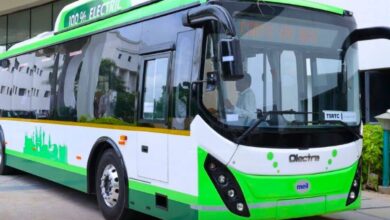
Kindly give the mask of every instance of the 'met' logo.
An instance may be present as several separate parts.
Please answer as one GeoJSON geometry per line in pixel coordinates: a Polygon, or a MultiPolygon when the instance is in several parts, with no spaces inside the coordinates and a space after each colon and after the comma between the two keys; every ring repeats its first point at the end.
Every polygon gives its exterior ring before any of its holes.
{"type": "Polygon", "coordinates": [[[307,181],[299,181],[296,185],[295,187],[297,192],[301,193],[305,193],[309,191],[310,187],[310,183],[307,181]]]}

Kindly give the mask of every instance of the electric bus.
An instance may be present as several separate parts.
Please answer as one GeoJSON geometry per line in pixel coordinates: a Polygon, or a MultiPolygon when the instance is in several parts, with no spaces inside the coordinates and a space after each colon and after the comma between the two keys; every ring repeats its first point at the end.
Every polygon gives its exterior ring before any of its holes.
{"type": "Polygon", "coordinates": [[[65,7],[57,19],[54,30],[15,45],[0,56],[0,174],[7,174],[13,169],[21,170],[86,193],[96,194],[99,206],[105,219],[127,219],[133,210],[163,219],[280,219],[319,215],[360,208],[361,159],[362,145],[357,41],[390,37],[388,28],[357,29],[353,14],[347,10],[303,0],[222,0],[80,0],[65,7]]]}

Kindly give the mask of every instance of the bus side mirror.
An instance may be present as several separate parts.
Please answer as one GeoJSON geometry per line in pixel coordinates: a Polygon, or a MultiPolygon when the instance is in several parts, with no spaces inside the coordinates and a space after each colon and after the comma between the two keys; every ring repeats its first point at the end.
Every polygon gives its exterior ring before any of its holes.
{"type": "Polygon", "coordinates": [[[233,20],[229,13],[226,9],[221,6],[217,5],[205,5],[189,10],[183,17],[183,25],[191,27],[199,27],[203,26],[207,23],[212,21],[217,22],[224,28],[225,34],[231,38],[222,39],[219,46],[221,56],[220,61],[222,65],[222,76],[223,80],[229,81],[240,80],[243,76],[243,69],[241,59],[240,43],[237,38],[237,34],[233,20]]]}
{"type": "Polygon", "coordinates": [[[3,60],[2,61],[1,59],[0,64],[2,68],[7,69],[10,65],[10,61],[7,59],[3,60]]]}
{"type": "Polygon", "coordinates": [[[222,70],[222,76],[223,80],[228,81],[235,81],[243,78],[243,67],[241,59],[241,55],[240,44],[239,40],[235,38],[231,38],[233,39],[222,39],[220,42],[220,59],[222,70]]]}

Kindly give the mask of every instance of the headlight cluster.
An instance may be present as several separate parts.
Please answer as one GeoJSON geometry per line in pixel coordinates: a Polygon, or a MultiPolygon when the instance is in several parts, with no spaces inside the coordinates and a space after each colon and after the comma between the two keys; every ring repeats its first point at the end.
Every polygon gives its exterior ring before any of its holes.
{"type": "Polygon", "coordinates": [[[210,155],[208,155],[205,162],[205,169],[216,188],[224,203],[229,210],[235,214],[245,217],[249,217],[250,213],[244,197],[241,189],[238,183],[235,178],[225,165],[220,162],[210,155]]]}
{"type": "Polygon", "coordinates": [[[354,177],[350,191],[348,195],[347,202],[346,201],[346,206],[348,206],[354,202],[359,196],[361,184],[361,177],[362,163],[362,159],[360,159],[356,173],[354,177]]]}

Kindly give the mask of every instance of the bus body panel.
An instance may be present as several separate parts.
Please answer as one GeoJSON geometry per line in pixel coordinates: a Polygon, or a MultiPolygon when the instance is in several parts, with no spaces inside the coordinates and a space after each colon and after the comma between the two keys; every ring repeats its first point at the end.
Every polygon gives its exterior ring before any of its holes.
{"type": "Polygon", "coordinates": [[[291,149],[261,148],[256,148],[245,146],[239,146],[229,165],[230,166],[244,173],[256,175],[295,175],[314,174],[333,171],[345,168],[353,165],[356,161],[360,159],[362,151],[362,140],[357,140],[359,141],[337,146],[332,146],[321,148],[291,149]]]}
{"type": "Polygon", "coordinates": [[[198,115],[191,124],[191,134],[198,145],[203,147],[206,151],[210,153],[221,162],[225,164],[228,164],[237,149],[237,144],[230,141],[223,137],[219,134],[213,129],[198,115]]]}
{"type": "MultiPolygon", "coordinates": [[[[81,183],[73,183],[64,179],[51,178],[49,173],[34,172],[34,174],[47,178],[73,188],[80,189],[86,192],[87,176],[87,165],[92,148],[97,140],[102,137],[108,137],[116,143],[122,155],[128,174],[128,178],[135,181],[146,182],[158,187],[179,192],[193,196],[198,196],[197,181],[197,159],[196,148],[191,145],[190,137],[186,136],[186,132],[177,132],[177,135],[169,135],[169,130],[156,129],[129,127],[125,130],[109,128],[114,126],[101,126],[91,127],[94,125],[79,123],[65,122],[61,125],[54,122],[33,122],[26,120],[14,119],[2,119],[0,122],[2,126],[7,144],[6,148],[7,152],[7,156],[15,157],[19,159],[7,161],[7,165],[29,172],[33,172],[27,168],[30,163],[36,163],[54,168],[58,171],[65,171],[78,176],[84,181],[81,183]],[[168,152],[164,153],[169,156],[169,160],[165,167],[160,167],[155,171],[167,170],[169,178],[168,181],[161,181],[150,178],[145,178],[144,170],[139,168],[140,164],[147,162],[151,163],[153,158],[137,158],[137,152],[141,152],[142,148],[142,144],[137,142],[139,136],[147,133],[150,138],[158,139],[161,135],[168,136],[167,140],[169,143],[168,152]],[[123,145],[119,144],[121,136],[126,136],[128,141],[123,145]],[[74,185],[81,186],[83,187],[74,187],[74,185]]],[[[149,150],[152,152],[155,148],[149,150]]]]}
{"type": "MultiPolygon", "coordinates": [[[[169,181],[165,182],[143,177],[140,173],[136,152],[142,150],[140,146],[137,147],[137,136],[145,134],[145,131],[134,131],[85,127],[80,122],[73,125],[55,125],[57,124],[23,122],[18,120],[1,120],[2,126],[6,135],[7,147],[7,155],[11,163],[9,165],[79,190],[86,191],[86,165],[90,149],[82,146],[93,146],[95,140],[103,136],[108,137],[117,142],[122,135],[128,136],[125,146],[119,146],[126,165],[129,177],[129,207],[145,213],[166,219],[174,219],[178,217],[185,219],[209,219],[217,216],[229,219],[241,219],[236,215],[232,214],[225,206],[222,200],[204,169],[204,161],[208,153],[207,148],[200,145],[196,138],[188,136],[147,132],[151,138],[161,135],[168,135],[169,163],[168,167],[169,181]],[[156,193],[168,197],[168,209],[166,210],[154,206],[156,193]],[[67,163],[63,163],[65,158],[58,157],[61,151],[57,151],[57,158],[54,154],[57,147],[59,149],[66,146],[67,163]],[[28,168],[41,168],[36,172],[28,168]],[[151,209],[145,211],[145,207],[151,207],[151,209]],[[31,151],[26,153],[29,146],[31,151]],[[48,173],[42,172],[51,169],[48,173]],[[56,172],[62,175],[55,176],[56,172]],[[79,155],[82,159],[78,160],[79,155]],[[19,128],[23,125],[23,129],[19,128]]],[[[321,214],[343,210],[356,209],[359,205],[359,200],[346,208],[345,204],[357,167],[357,161],[353,165],[339,170],[317,174],[297,175],[253,175],[243,173],[229,166],[230,170],[236,178],[242,189],[251,212],[251,219],[286,218],[321,214]],[[297,184],[302,180],[310,182],[310,189],[304,194],[296,190],[297,184]]],[[[201,131],[192,131],[193,134],[201,131]]],[[[205,131],[204,127],[201,132],[205,131]]]]}

